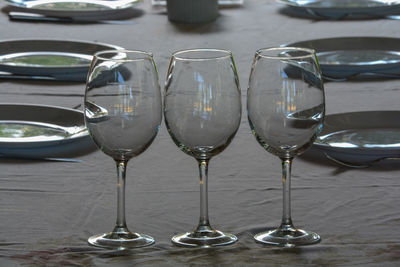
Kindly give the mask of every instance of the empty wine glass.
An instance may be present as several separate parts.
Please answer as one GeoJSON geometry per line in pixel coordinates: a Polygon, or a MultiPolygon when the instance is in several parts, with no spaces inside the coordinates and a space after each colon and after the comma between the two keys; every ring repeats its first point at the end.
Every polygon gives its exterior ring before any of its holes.
{"type": "Polygon", "coordinates": [[[248,120],[253,133],[260,144],[269,152],[279,157],[282,161],[283,201],[283,215],[281,224],[276,230],[260,233],[254,237],[258,242],[280,246],[291,247],[316,243],[320,241],[320,236],[315,233],[295,228],[292,222],[291,215],[290,190],[291,166],[294,157],[309,148],[322,128],[325,111],[325,103],[324,90],[319,65],[314,50],[301,48],[283,47],[285,48],[273,48],[261,49],[256,52],[250,75],[247,99],[248,120]]]}
{"type": "Polygon", "coordinates": [[[117,168],[117,188],[118,200],[116,225],[112,232],[89,237],[88,241],[91,245],[122,250],[131,248],[147,246],[154,243],[153,238],[149,236],[130,232],[127,227],[125,217],[125,180],[127,163],[133,157],[137,156],[147,149],[156,136],[161,122],[162,112],[161,95],[156,67],[152,55],[146,52],[122,50],[118,51],[111,50],[99,52],[94,56],[88,75],[84,103],[84,113],[86,125],[92,138],[98,147],[106,154],[115,160],[117,168]]]}
{"type": "Polygon", "coordinates": [[[200,217],[198,226],[194,231],[174,236],[171,241],[177,245],[196,247],[207,247],[231,244],[237,240],[236,236],[213,229],[210,225],[208,215],[208,165],[211,158],[224,150],[230,143],[238,129],[241,118],[241,93],[237,73],[231,52],[217,49],[194,49],[176,52],[172,55],[167,75],[164,103],[164,115],[167,128],[173,140],[182,151],[195,158],[198,162],[200,178],[200,217]]]}

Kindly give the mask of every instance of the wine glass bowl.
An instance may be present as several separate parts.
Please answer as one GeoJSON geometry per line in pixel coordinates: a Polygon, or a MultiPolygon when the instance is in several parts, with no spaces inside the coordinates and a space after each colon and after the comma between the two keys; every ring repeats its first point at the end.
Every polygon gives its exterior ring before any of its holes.
{"type": "Polygon", "coordinates": [[[114,50],[98,52],[94,57],[88,75],[84,103],[85,112],[84,113],[86,125],[92,138],[101,151],[115,160],[118,174],[117,186],[118,200],[116,226],[112,232],[90,237],[88,241],[91,245],[102,247],[118,249],[126,249],[151,245],[155,241],[149,236],[130,232],[127,227],[125,217],[125,187],[126,167],[129,160],[145,151],[150,145],[156,136],[160,126],[162,114],[161,96],[156,67],[152,55],[143,51],[114,50]]]}
{"type": "Polygon", "coordinates": [[[258,234],[254,237],[258,242],[275,245],[289,247],[312,244],[320,241],[319,235],[299,229],[294,227],[291,218],[290,185],[291,166],[293,158],[308,149],[322,129],[325,110],[325,103],[324,90],[319,65],[314,51],[310,49],[286,47],[259,49],[254,58],[250,75],[247,97],[247,108],[250,127],[258,142],[269,152],[279,157],[282,161],[283,189],[283,215],[281,225],[275,230],[258,234]]]}
{"type": "Polygon", "coordinates": [[[210,225],[208,217],[208,165],[211,158],[220,153],[230,144],[239,127],[241,118],[241,97],[239,81],[231,52],[217,49],[193,49],[176,52],[172,55],[166,79],[164,102],[164,113],[165,121],[168,131],[176,145],[184,152],[198,160],[200,181],[200,217],[199,224],[194,231],[181,234],[172,238],[172,242],[177,245],[193,247],[208,247],[225,245],[234,243],[237,239],[234,235],[215,230],[210,225]]]}

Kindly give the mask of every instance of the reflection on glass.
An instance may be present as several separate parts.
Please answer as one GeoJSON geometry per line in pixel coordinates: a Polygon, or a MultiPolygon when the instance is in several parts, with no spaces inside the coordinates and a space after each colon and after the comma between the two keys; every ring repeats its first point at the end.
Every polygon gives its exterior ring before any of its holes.
{"type": "Polygon", "coordinates": [[[293,158],[310,147],[317,135],[321,131],[325,110],[324,90],[319,67],[313,50],[298,48],[270,48],[257,51],[252,65],[247,96],[247,105],[249,124],[258,142],[269,152],[279,157],[282,162],[283,202],[283,213],[281,225],[275,230],[260,233],[255,236],[256,241],[267,244],[289,247],[312,244],[320,241],[320,235],[295,228],[292,222],[291,215],[290,190],[291,166],[293,158]]]}
{"type": "Polygon", "coordinates": [[[173,237],[172,242],[177,245],[193,247],[208,247],[225,245],[234,243],[237,239],[234,235],[215,230],[210,225],[208,215],[208,165],[211,158],[224,150],[230,143],[239,127],[241,116],[241,94],[237,74],[231,53],[228,51],[212,49],[197,49],[177,52],[172,56],[167,76],[165,91],[164,111],[166,126],[173,140],[180,149],[197,160],[199,168],[200,184],[200,217],[198,226],[194,231],[181,234],[173,237]]]}
{"type": "Polygon", "coordinates": [[[85,108],[85,121],[90,134],[97,146],[106,154],[114,159],[116,163],[118,176],[117,185],[118,200],[116,225],[112,232],[89,237],[88,242],[95,246],[118,249],[120,250],[151,245],[155,241],[149,236],[131,232],[127,228],[125,217],[125,187],[126,167],[128,162],[131,158],[139,155],[149,147],[158,132],[162,116],[160,91],[157,73],[154,61],[151,54],[139,51],[105,51],[97,53],[94,57],[88,76],[84,102],[85,108]]]}

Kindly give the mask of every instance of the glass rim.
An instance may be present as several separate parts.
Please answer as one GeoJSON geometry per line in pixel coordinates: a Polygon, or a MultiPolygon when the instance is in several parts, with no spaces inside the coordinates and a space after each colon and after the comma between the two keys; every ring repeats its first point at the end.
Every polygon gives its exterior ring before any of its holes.
{"type": "Polygon", "coordinates": [[[144,60],[148,58],[154,59],[153,58],[153,54],[150,52],[140,50],[120,49],[110,49],[108,50],[102,50],[95,53],[94,56],[95,58],[107,61],[130,62],[144,60]],[[142,57],[132,58],[107,58],[100,55],[109,54],[114,54],[118,55],[116,54],[121,53],[142,55],[144,55],[142,57]]]}
{"type": "Polygon", "coordinates": [[[286,47],[282,46],[280,47],[270,47],[258,49],[256,52],[256,55],[262,57],[262,58],[273,59],[300,59],[307,58],[311,56],[313,57],[316,55],[316,51],[314,49],[301,47],[286,47]],[[288,56],[282,57],[284,56],[263,54],[263,52],[267,52],[265,51],[301,51],[309,53],[305,55],[288,56]]]}
{"type": "Polygon", "coordinates": [[[219,59],[230,58],[232,57],[232,52],[229,50],[222,49],[216,48],[194,48],[190,49],[186,49],[180,50],[173,52],[172,57],[175,59],[181,60],[185,60],[202,61],[219,59]],[[182,56],[182,55],[187,53],[191,53],[194,52],[216,52],[223,53],[223,55],[218,55],[206,57],[194,57],[182,56]]]}

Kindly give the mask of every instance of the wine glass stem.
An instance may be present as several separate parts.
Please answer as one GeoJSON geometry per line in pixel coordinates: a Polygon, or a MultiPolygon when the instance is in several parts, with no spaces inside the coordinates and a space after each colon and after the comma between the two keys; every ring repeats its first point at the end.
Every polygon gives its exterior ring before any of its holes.
{"type": "Polygon", "coordinates": [[[198,230],[204,230],[211,229],[208,216],[208,166],[209,160],[198,160],[199,165],[200,191],[200,216],[199,221],[198,230]]]}
{"type": "Polygon", "coordinates": [[[116,161],[117,169],[117,216],[116,225],[114,231],[119,231],[123,230],[128,231],[127,229],[125,215],[125,191],[126,171],[127,161],[116,161]]]}
{"type": "Polygon", "coordinates": [[[282,220],[280,228],[293,228],[293,225],[291,217],[291,167],[293,158],[282,158],[282,172],[283,194],[283,213],[282,220]]]}

